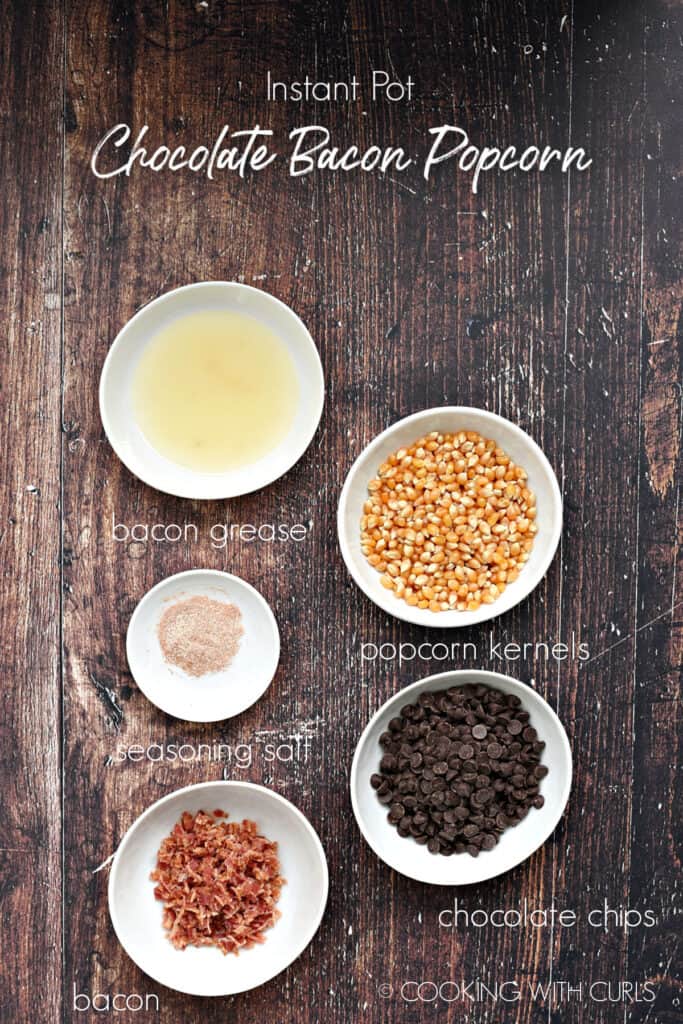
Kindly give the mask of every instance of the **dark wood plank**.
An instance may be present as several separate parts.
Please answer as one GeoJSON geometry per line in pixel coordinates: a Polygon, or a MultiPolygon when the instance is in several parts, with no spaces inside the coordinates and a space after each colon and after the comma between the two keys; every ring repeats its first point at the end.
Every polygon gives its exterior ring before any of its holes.
{"type": "MultiPolygon", "coordinates": [[[[644,830],[658,830],[656,805],[643,806],[643,797],[661,778],[653,751],[645,752],[640,740],[654,728],[655,688],[647,678],[656,653],[651,632],[635,633],[648,617],[644,610],[655,596],[648,580],[647,545],[654,523],[647,520],[640,439],[652,405],[642,368],[648,363],[647,328],[643,328],[644,238],[655,237],[661,227],[660,211],[644,200],[650,185],[647,164],[646,121],[648,106],[645,55],[652,26],[642,8],[577,11],[574,55],[573,138],[586,143],[594,161],[589,177],[573,182],[566,373],[567,398],[565,464],[567,507],[562,613],[565,630],[591,628],[591,660],[561,675],[560,707],[572,728],[576,778],[566,830],[571,839],[558,866],[557,888],[587,923],[578,933],[557,935],[555,953],[558,978],[579,974],[588,984],[598,983],[583,1011],[588,1021],[661,1019],[642,987],[647,981],[663,988],[656,1005],[671,1008],[664,961],[658,975],[647,967],[667,930],[662,921],[662,905],[651,899],[652,887],[643,885],[644,830]],[[655,909],[660,923],[653,934],[644,924],[629,931],[612,916],[608,927],[588,927],[590,913],[608,904],[611,911],[655,909]],[[624,983],[640,987],[638,999],[624,1003],[618,992],[624,983]],[[634,949],[650,951],[641,960],[631,954],[634,949]],[[616,997],[613,1004],[607,996],[606,982],[616,997]]],[[[676,570],[672,537],[667,534],[666,579],[676,570]]],[[[668,436],[663,463],[670,468],[677,455],[677,443],[668,436]]],[[[677,506],[669,501],[666,514],[674,520],[677,506]]],[[[561,1006],[552,1019],[564,1020],[566,1011],[561,1006]]],[[[660,309],[672,315],[669,300],[660,309]]]]}
{"type": "Polygon", "coordinates": [[[0,772],[4,788],[0,818],[0,892],[3,936],[0,963],[0,1016],[5,1021],[60,1020],[61,1008],[61,833],[59,644],[60,640],[60,444],[61,192],[62,188],[61,87],[63,28],[59,8],[47,2],[5,9],[0,47],[0,162],[3,174],[3,200],[0,206],[0,308],[4,337],[0,386],[2,394],[0,488],[3,497],[0,530],[0,662],[2,669],[0,772]],[[46,96],[44,74],[53,85],[46,96]]]}
{"type": "Polygon", "coordinates": [[[643,68],[645,100],[642,138],[644,161],[642,204],[644,221],[641,290],[641,363],[640,470],[638,490],[638,595],[631,628],[636,633],[634,714],[631,900],[641,914],[649,909],[656,923],[647,929],[635,928],[629,938],[629,973],[650,982],[658,991],[654,1007],[644,1006],[633,1013],[633,1021],[646,1020],[648,1011],[664,1024],[670,1024],[678,1015],[674,1002],[680,982],[679,931],[675,914],[680,892],[680,865],[675,851],[681,812],[677,812],[677,735],[683,644],[683,601],[680,584],[683,567],[680,527],[683,350],[680,252],[677,248],[677,216],[680,204],[676,192],[677,152],[680,133],[675,114],[682,80],[675,41],[683,25],[680,12],[659,3],[647,4],[643,68]]]}
{"type": "MultiPolygon", "coordinates": [[[[572,180],[564,380],[566,391],[563,468],[566,518],[563,547],[562,629],[591,632],[591,660],[557,672],[560,713],[569,726],[575,761],[575,780],[563,845],[558,845],[557,897],[580,914],[581,928],[554,935],[555,978],[581,979],[584,985],[627,978],[627,938],[623,930],[589,927],[589,914],[606,902],[615,909],[628,906],[630,891],[631,768],[633,739],[633,646],[626,643],[609,651],[612,640],[630,632],[637,591],[637,515],[633,496],[637,488],[640,337],[640,264],[642,163],[631,154],[639,152],[643,83],[637,56],[643,45],[643,15],[639,9],[600,11],[580,7],[575,11],[572,98],[572,140],[586,146],[594,160],[589,174],[572,180]]],[[[615,1020],[615,1004],[591,1000],[587,994],[576,1018],[603,1024],[615,1020]]],[[[567,1007],[558,1005],[551,1020],[566,1020],[567,1007]]]]}

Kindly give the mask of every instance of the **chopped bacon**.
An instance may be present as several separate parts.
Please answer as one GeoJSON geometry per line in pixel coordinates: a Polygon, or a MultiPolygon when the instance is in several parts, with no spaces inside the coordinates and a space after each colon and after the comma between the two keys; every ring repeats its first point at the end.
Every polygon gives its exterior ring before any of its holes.
{"type": "Polygon", "coordinates": [[[163,924],[173,945],[181,950],[189,946],[216,946],[225,954],[264,942],[263,932],[272,926],[281,914],[276,907],[284,881],[281,875],[276,843],[259,834],[257,824],[250,820],[234,823],[219,819],[226,817],[225,812],[207,813],[200,810],[195,816],[185,811],[159,849],[156,867],[150,877],[155,883],[154,896],[164,902],[163,924]]]}

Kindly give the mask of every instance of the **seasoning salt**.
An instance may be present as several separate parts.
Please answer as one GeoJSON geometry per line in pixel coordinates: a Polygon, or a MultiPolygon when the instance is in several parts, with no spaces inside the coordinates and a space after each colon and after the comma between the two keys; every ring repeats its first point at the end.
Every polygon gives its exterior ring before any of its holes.
{"type": "Polygon", "coordinates": [[[159,623],[158,634],[163,656],[166,662],[179,668],[191,676],[198,677],[225,670],[236,656],[244,632],[240,610],[235,605],[196,595],[179,601],[169,606],[164,612],[159,623]]]}

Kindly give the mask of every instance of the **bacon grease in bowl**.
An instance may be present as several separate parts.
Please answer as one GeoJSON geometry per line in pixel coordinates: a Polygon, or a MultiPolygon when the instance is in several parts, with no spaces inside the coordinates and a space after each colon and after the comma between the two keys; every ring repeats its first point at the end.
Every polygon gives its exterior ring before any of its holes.
{"type": "Polygon", "coordinates": [[[164,902],[163,925],[176,949],[184,949],[188,946],[216,946],[226,955],[265,941],[264,933],[281,916],[276,907],[285,880],[281,876],[276,843],[261,835],[255,822],[247,819],[237,823],[225,821],[226,813],[217,809],[211,814],[200,810],[195,816],[185,811],[169,836],[162,841],[158,854],[157,865],[150,877],[156,884],[154,895],[164,902]]]}

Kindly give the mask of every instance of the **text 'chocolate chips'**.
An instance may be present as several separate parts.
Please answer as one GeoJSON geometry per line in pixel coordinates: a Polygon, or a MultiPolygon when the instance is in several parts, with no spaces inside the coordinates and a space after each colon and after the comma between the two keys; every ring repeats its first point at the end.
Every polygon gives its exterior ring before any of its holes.
{"type": "Polygon", "coordinates": [[[369,780],[379,799],[388,809],[388,819],[402,837],[410,837],[433,853],[447,855],[466,852],[473,856],[494,849],[501,834],[524,818],[531,807],[541,808],[545,800],[538,790],[548,769],[539,762],[545,743],[539,739],[519,698],[481,684],[470,684],[441,691],[423,692],[414,704],[405,705],[380,737],[383,754],[377,771],[369,780]]]}

